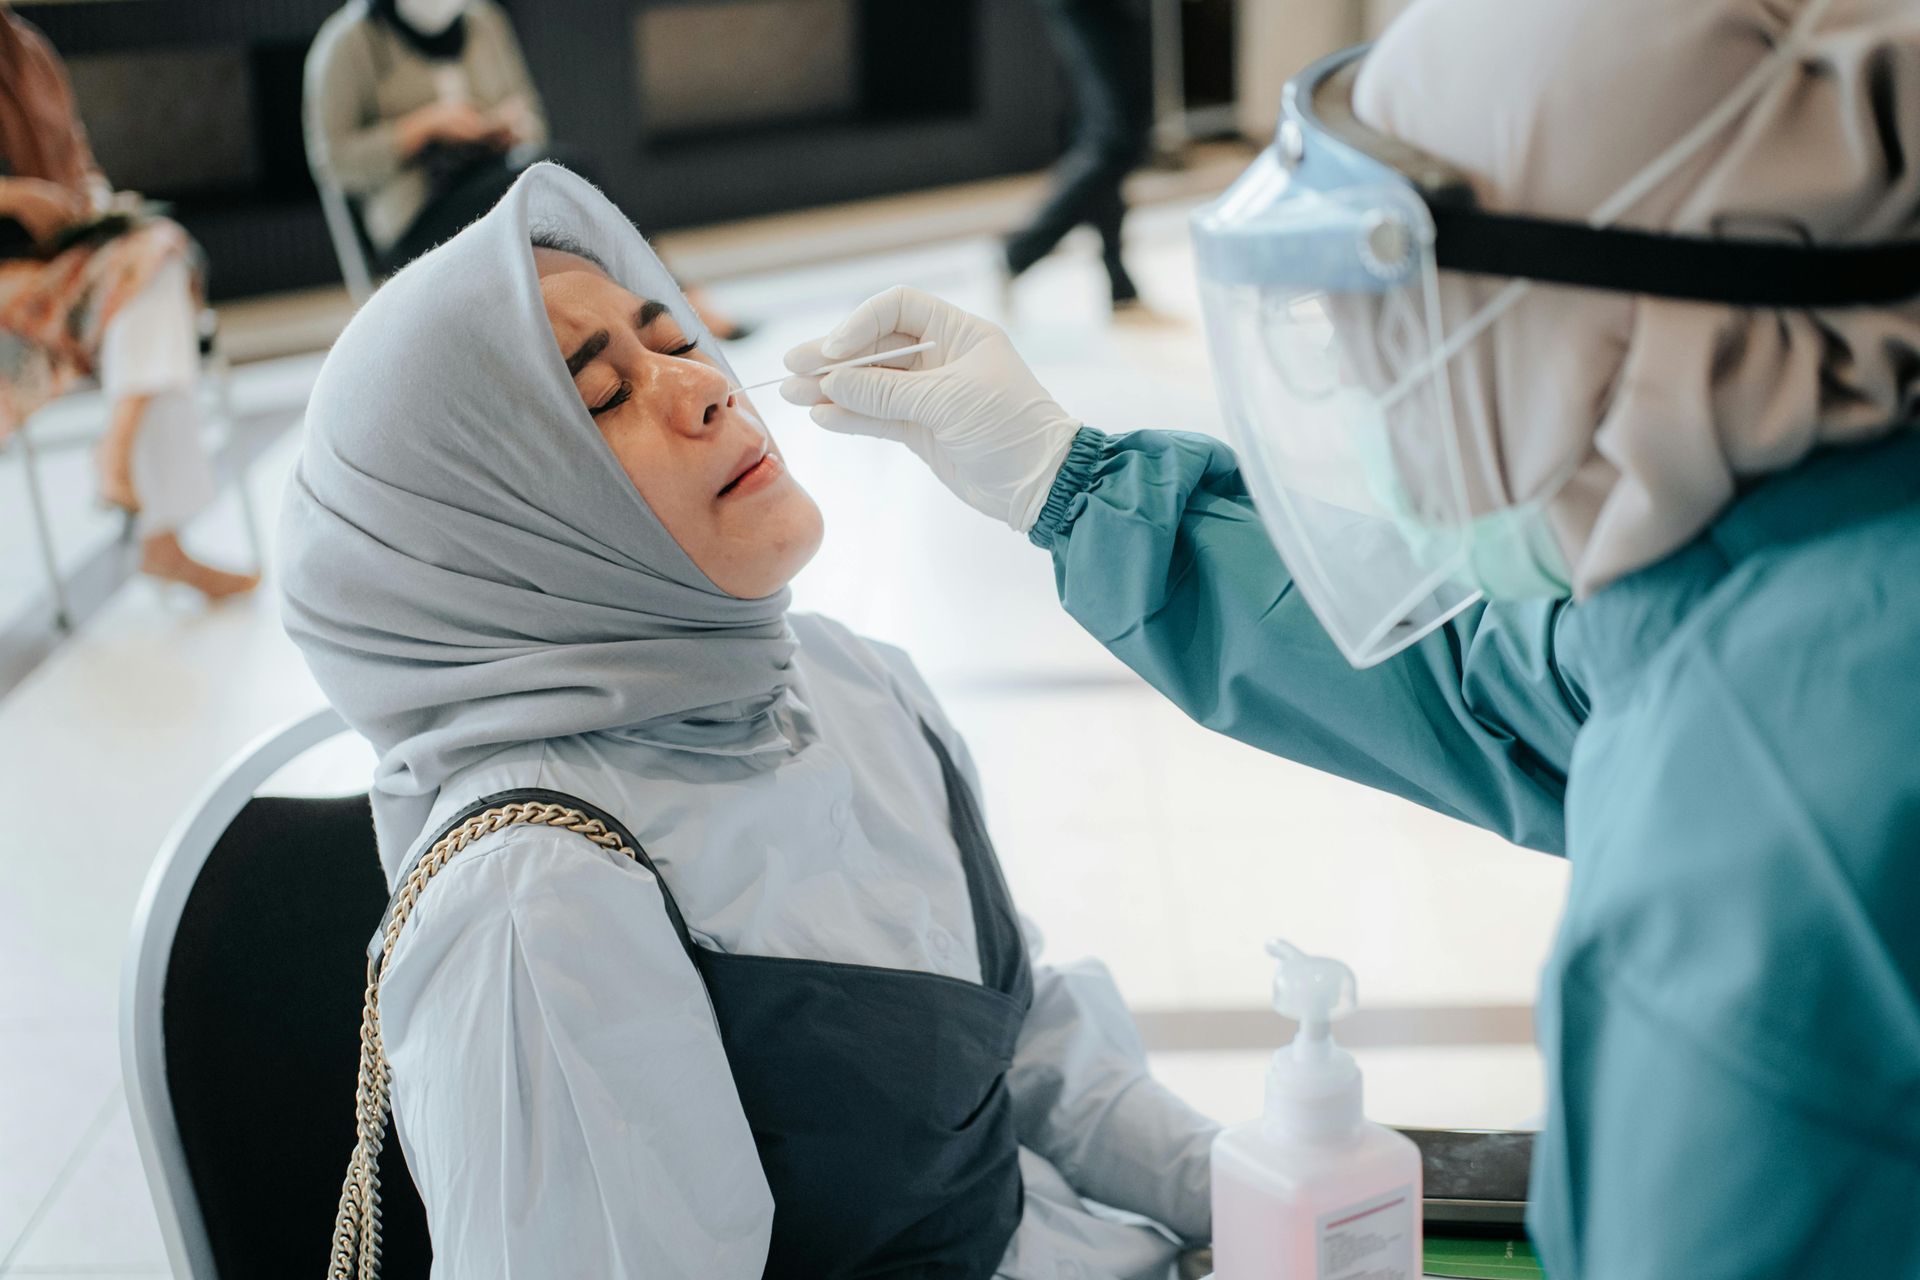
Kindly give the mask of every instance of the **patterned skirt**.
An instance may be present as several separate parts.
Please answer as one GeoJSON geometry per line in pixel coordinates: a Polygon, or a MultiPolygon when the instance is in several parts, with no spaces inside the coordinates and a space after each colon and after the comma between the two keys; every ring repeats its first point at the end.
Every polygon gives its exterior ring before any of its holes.
{"type": "Polygon", "coordinates": [[[119,307],[138,294],[155,272],[174,255],[194,255],[195,247],[183,229],[173,221],[157,217],[105,242],[75,246],[51,259],[0,259],[0,442],[4,440],[34,412],[61,393],[74,379],[92,374],[103,334],[119,307]]]}

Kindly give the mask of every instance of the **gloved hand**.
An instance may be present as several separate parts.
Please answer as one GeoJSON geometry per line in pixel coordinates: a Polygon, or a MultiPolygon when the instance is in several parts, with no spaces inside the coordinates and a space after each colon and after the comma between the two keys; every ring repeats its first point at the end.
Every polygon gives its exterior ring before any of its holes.
{"type": "Polygon", "coordinates": [[[779,388],[784,399],[811,408],[814,421],[830,431],[902,440],[958,497],[1023,534],[1032,528],[1080,426],[1047,395],[1000,328],[924,292],[898,286],[866,301],[826,337],[792,348],[784,362],[795,375],[779,388]],[[828,364],[924,341],[938,343],[933,349],[904,358],[900,368],[871,366],[811,377],[828,364]]]}

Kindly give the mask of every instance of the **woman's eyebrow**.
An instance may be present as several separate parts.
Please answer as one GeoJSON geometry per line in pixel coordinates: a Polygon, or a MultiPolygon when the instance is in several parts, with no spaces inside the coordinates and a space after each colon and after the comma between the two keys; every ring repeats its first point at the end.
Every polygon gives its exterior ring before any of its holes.
{"type": "Polygon", "coordinates": [[[589,363],[603,352],[609,344],[610,336],[607,330],[602,329],[589,336],[567,359],[566,363],[570,376],[575,376],[589,363]]]}
{"type": "MultiPolygon", "coordinates": [[[[589,336],[567,359],[566,363],[570,376],[575,376],[605,350],[610,342],[610,333],[602,328],[589,336]]],[[[633,323],[636,330],[643,330],[668,310],[667,304],[657,300],[649,300],[642,303],[634,315],[633,323]]]]}

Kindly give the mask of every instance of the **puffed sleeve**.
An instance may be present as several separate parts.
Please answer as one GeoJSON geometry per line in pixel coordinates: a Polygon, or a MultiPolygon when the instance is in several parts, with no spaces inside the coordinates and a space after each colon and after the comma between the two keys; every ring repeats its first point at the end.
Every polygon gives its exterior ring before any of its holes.
{"type": "Polygon", "coordinates": [[[1228,446],[1206,436],[1150,431],[1110,437],[1089,429],[1079,433],[1030,537],[1053,556],[1058,594],[1067,611],[1112,652],[1198,722],[1253,746],[1392,793],[1544,851],[1563,852],[1566,769],[1585,706],[1561,675],[1555,650],[1562,601],[1476,605],[1388,661],[1365,671],[1353,670],[1324,632],[1265,533],[1228,446]]]}
{"type": "Polygon", "coordinates": [[[1149,1217],[1191,1243],[1211,1239],[1210,1150],[1219,1127],[1151,1077],[1141,1037],[1106,966],[1090,958],[1064,965],[1034,965],[1034,1001],[1020,1035],[1008,1080],[1021,1142],[1053,1163],[1083,1197],[1149,1217]]]}
{"type": "MultiPolygon", "coordinates": [[[[1122,996],[1105,965],[1091,958],[1061,965],[1040,964],[1041,931],[1021,917],[1030,950],[1035,953],[1033,1003],[1021,1032],[1008,1078],[1021,1143],[1053,1164],[1080,1196],[1151,1218],[1189,1242],[1210,1239],[1210,1147],[1219,1127],[1151,1077],[1143,1043],[1122,996]]],[[[944,714],[932,690],[906,653],[890,646],[869,642],[891,670],[904,703],[937,732],[976,797],[982,790],[978,770],[965,741],[944,714]]]]}
{"type": "Polygon", "coordinates": [[[688,1280],[758,1280],[771,1233],[772,1202],[702,982],[669,923],[657,883],[648,871],[567,832],[517,826],[466,850],[433,880],[399,941],[382,987],[382,1034],[393,1069],[396,1126],[432,1223],[436,1276],[550,1277],[559,1258],[573,1275],[673,1277],[688,1280]]]}

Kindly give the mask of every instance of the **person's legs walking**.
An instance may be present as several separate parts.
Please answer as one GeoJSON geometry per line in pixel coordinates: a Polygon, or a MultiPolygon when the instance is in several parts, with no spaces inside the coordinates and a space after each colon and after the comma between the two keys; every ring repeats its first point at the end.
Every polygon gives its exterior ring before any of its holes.
{"type": "Polygon", "coordinates": [[[1006,263],[1010,274],[1019,275],[1052,250],[1073,227],[1088,222],[1099,231],[1116,301],[1132,297],[1132,285],[1120,264],[1120,225],[1125,213],[1120,185],[1143,153],[1146,127],[1141,60],[1145,52],[1144,21],[1131,0],[1048,0],[1048,24],[1075,88],[1076,114],[1073,143],[1057,169],[1055,189],[1026,226],[1006,241],[1006,263]]]}
{"type": "Polygon", "coordinates": [[[1129,305],[1138,301],[1138,291],[1123,262],[1122,226],[1126,210],[1119,182],[1115,182],[1105,195],[1091,206],[1089,220],[1101,237],[1103,263],[1109,278],[1111,302],[1117,307],[1129,305]]]}

